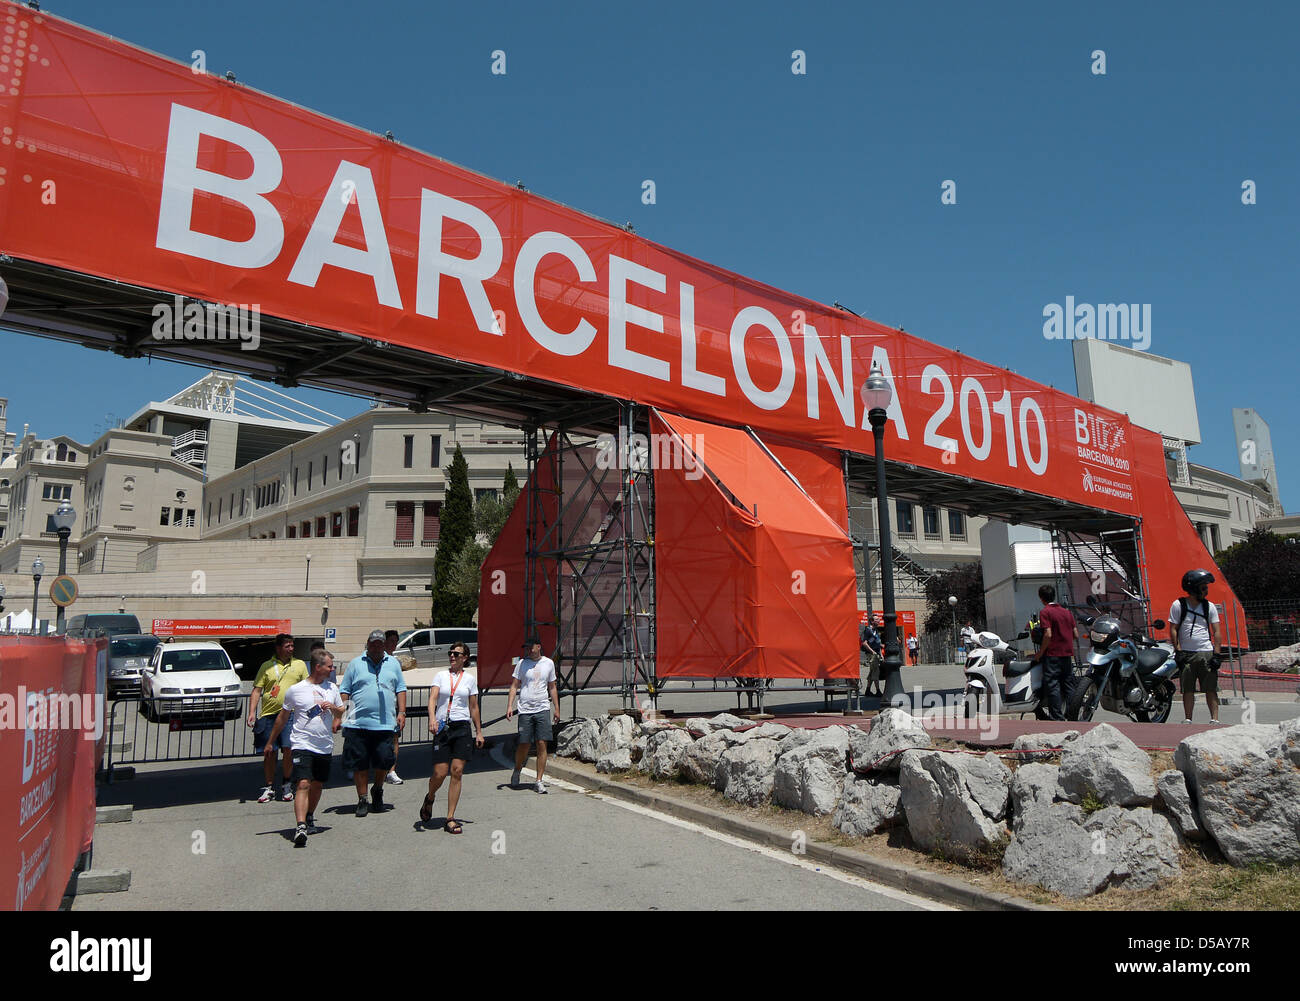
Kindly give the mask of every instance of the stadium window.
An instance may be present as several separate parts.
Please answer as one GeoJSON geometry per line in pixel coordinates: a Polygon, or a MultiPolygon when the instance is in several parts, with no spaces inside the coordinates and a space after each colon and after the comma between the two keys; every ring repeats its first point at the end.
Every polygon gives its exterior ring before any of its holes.
{"type": "Polygon", "coordinates": [[[404,435],[403,463],[403,468],[409,469],[413,467],[413,449],[414,435],[404,435]]]}

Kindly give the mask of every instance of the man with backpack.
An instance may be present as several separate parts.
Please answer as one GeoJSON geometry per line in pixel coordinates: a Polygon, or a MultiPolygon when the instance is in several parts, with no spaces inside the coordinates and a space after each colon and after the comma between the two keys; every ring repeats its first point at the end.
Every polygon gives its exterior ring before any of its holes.
{"type": "Polygon", "coordinates": [[[1180,673],[1186,723],[1191,723],[1194,711],[1196,686],[1198,679],[1205,696],[1211,724],[1219,724],[1219,700],[1217,686],[1217,673],[1220,662],[1217,652],[1219,648],[1219,616],[1214,604],[1207,600],[1208,586],[1215,581],[1214,576],[1203,568],[1185,572],[1181,584],[1188,597],[1179,597],[1171,607],[1169,617],[1170,633],[1180,673]]]}

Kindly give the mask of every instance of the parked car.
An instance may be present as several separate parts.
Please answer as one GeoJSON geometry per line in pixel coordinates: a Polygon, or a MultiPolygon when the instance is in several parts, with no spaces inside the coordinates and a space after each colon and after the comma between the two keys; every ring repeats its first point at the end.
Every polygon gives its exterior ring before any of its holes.
{"type": "Polygon", "coordinates": [[[157,636],[146,634],[124,634],[111,637],[108,654],[107,684],[109,698],[140,694],[141,688],[141,677],[144,667],[148,665],[156,648],[160,645],[161,641],[157,636]]]}
{"type": "Polygon", "coordinates": [[[148,720],[156,721],[163,717],[179,716],[183,718],[236,718],[241,715],[241,683],[236,671],[243,665],[233,665],[226,651],[215,640],[159,644],[142,673],[140,710],[148,720]]]}
{"type": "Polygon", "coordinates": [[[118,635],[143,635],[136,615],[121,613],[89,613],[72,616],[67,622],[66,630],[69,635],[80,636],[101,630],[107,633],[110,637],[118,635]]]}
{"type": "Polygon", "coordinates": [[[405,653],[415,657],[417,667],[442,669],[448,666],[448,654],[452,643],[465,641],[470,651],[470,667],[476,667],[477,641],[477,629],[473,627],[441,627],[408,631],[399,640],[395,653],[399,655],[405,653]]]}

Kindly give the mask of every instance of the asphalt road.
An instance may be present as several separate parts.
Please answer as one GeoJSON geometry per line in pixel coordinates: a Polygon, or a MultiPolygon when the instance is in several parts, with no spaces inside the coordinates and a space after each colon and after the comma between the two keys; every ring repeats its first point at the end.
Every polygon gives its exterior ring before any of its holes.
{"type": "Polygon", "coordinates": [[[387,812],[356,818],[354,793],[338,771],[323,795],[316,821],[326,828],[301,849],[292,846],[292,804],[257,804],[261,763],[253,761],[142,767],[136,778],[104,789],[100,803],[125,802],[135,805],[132,823],[100,825],[95,832],[94,867],[131,869],[131,889],[125,893],[79,896],[73,910],[232,909],[575,909],[686,910],[791,909],[817,911],[947,909],[856,877],[819,869],[794,854],[754,846],[660,815],[552,783],[549,795],[508,787],[509,769],[501,750],[477,754],[466,774],[458,815],[465,828],[459,837],[440,830],[446,798],[440,793],[433,831],[421,829],[416,816],[430,769],[430,748],[426,745],[405,750],[401,770],[410,778],[402,787],[386,787],[387,812]]]}

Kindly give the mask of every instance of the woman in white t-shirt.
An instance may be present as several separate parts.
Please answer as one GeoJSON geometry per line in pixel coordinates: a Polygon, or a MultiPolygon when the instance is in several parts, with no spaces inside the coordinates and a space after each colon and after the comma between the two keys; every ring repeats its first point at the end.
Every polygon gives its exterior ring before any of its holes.
{"type": "Polygon", "coordinates": [[[433,771],[419,815],[422,823],[428,825],[432,819],[432,810],[437,791],[450,774],[447,814],[443,826],[448,833],[461,834],[463,828],[455,819],[455,811],[460,795],[464,765],[471,755],[473,747],[482,748],[484,744],[480,715],[476,677],[468,673],[469,650],[465,642],[452,643],[449,655],[450,667],[434,676],[430,694],[430,705],[433,709],[430,725],[434,733],[433,752],[433,771]]]}

